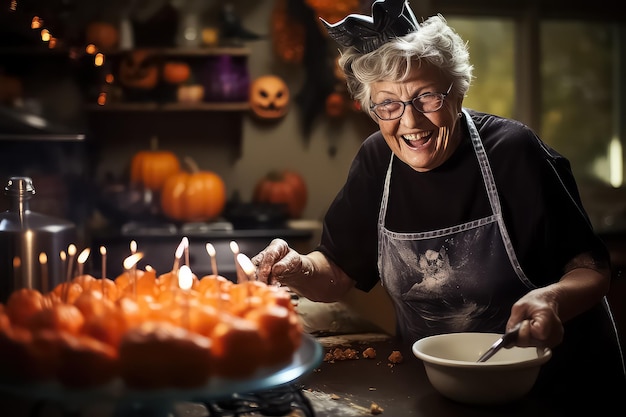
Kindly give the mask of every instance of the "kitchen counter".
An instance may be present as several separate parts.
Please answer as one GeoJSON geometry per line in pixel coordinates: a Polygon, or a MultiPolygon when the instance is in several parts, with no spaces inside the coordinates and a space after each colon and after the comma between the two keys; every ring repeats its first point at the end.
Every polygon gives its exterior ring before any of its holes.
{"type": "MultiPolygon", "coordinates": [[[[307,396],[311,398],[317,417],[358,417],[373,416],[370,407],[375,404],[382,409],[381,416],[385,417],[474,417],[528,417],[552,417],[584,415],[621,415],[619,411],[608,414],[600,412],[606,405],[603,399],[592,395],[585,398],[568,395],[564,398],[544,398],[534,390],[521,400],[508,404],[493,406],[480,406],[461,404],[445,398],[434,389],[428,380],[422,362],[409,351],[391,338],[382,340],[349,342],[351,347],[360,352],[369,347],[373,347],[377,353],[376,359],[358,359],[329,362],[324,361],[316,371],[303,377],[301,381],[307,396]],[[388,361],[388,356],[395,350],[399,350],[403,356],[403,363],[393,364],[388,361]]],[[[336,340],[319,338],[327,353],[336,344],[336,340]]]]}

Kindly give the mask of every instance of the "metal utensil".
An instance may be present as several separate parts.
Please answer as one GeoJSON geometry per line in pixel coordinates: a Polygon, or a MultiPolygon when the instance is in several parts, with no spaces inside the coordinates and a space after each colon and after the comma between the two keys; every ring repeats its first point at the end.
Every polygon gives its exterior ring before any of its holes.
{"type": "Polygon", "coordinates": [[[517,338],[521,324],[522,323],[518,323],[517,325],[494,342],[491,346],[486,352],[481,355],[477,362],[484,362],[491,358],[496,353],[502,348],[507,348],[512,346],[517,338]]]}

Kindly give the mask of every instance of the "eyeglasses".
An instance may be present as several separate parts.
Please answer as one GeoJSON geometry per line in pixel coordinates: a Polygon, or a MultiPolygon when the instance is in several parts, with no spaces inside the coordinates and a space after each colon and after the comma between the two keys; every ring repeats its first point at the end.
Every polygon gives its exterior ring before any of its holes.
{"type": "Polygon", "coordinates": [[[453,84],[453,82],[445,93],[426,93],[415,97],[408,101],[396,101],[388,100],[381,103],[371,105],[370,109],[380,120],[393,120],[401,118],[403,116],[406,106],[410,104],[418,111],[422,113],[428,113],[435,112],[442,108],[445,99],[450,93],[453,84]]]}

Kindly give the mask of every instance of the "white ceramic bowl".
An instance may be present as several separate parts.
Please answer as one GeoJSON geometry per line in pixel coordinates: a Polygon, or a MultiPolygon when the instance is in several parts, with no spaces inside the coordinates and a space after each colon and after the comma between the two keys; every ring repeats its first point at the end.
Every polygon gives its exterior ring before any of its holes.
{"type": "Polygon", "coordinates": [[[428,378],[435,389],[445,396],[458,402],[474,404],[495,404],[508,402],[521,398],[531,390],[537,378],[541,366],[551,358],[552,353],[550,349],[513,347],[508,349],[502,349],[486,362],[477,363],[478,358],[502,335],[491,333],[477,333],[467,332],[437,335],[421,339],[414,343],[412,349],[415,356],[423,361],[428,378]]]}

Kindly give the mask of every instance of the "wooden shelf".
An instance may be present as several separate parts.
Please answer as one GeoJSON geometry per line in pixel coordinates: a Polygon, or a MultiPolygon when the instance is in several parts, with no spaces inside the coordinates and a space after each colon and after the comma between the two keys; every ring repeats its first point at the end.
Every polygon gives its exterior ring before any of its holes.
{"type": "MultiPolygon", "coordinates": [[[[212,56],[224,55],[237,56],[246,56],[250,55],[251,51],[248,47],[230,46],[222,46],[218,47],[209,47],[187,48],[182,47],[158,48],[134,48],[145,50],[153,54],[163,56],[195,57],[212,56]]],[[[119,55],[133,50],[128,50],[102,51],[107,55],[119,55]]]]}
{"type": "MultiPolygon", "coordinates": [[[[195,57],[224,55],[237,56],[248,56],[251,52],[250,48],[241,46],[220,46],[218,47],[207,47],[187,48],[179,47],[157,48],[150,47],[142,48],[139,47],[134,49],[146,50],[154,54],[164,56],[195,57]]],[[[39,46],[11,47],[0,47],[0,55],[18,55],[69,56],[71,49],[66,47],[48,48],[43,44],[39,46]]],[[[121,50],[99,51],[107,55],[116,56],[132,51],[132,48],[127,50],[121,50]]],[[[84,48],[79,50],[84,54],[84,48]]]]}
{"type": "Polygon", "coordinates": [[[241,112],[249,110],[249,102],[210,102],[188,103],[170,102],[166,103],[146,102],[139,103],[112,103],[101,106],[94,104],[87,105],[88,111],[101,112],[113,111],[136,112],[163,111],[167,112],[204,111],[219,112],[241,112]]]}

